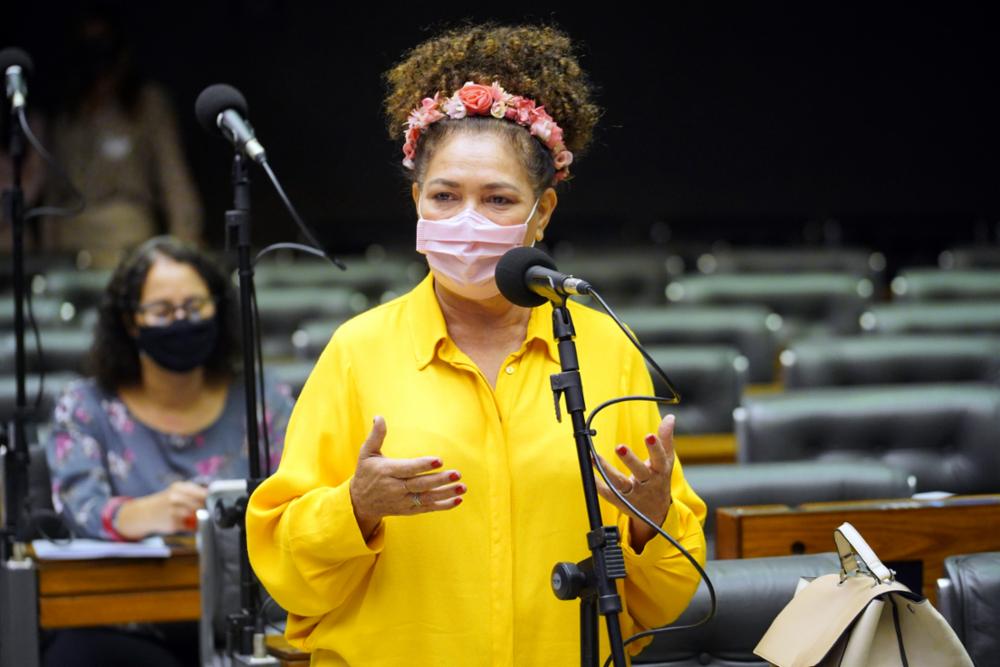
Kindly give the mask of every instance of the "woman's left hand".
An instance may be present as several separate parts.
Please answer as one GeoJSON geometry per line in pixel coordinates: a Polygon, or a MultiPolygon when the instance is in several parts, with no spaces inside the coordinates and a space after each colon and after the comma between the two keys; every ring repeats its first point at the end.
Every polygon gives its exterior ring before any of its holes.
{"type": "MultiPolygon", "coordinates": [[[[632,474],[628,477],[601,456],[601,463],[611,482],[632,505],[658,525],[663,525],[672,502],[670,482],[675,458],[673,444],[674,416],[668,414],[661,421],[655,434],[649,434],[644,442],[649,455],[649,459],[641,460],[628,445],[621,444],[616,447],[616,453],[632,474]]],[[[638,552],[655,533],[620,501],[599,476],[596,480],[599,494],[631,517],[632,545],[638,552]]]]}

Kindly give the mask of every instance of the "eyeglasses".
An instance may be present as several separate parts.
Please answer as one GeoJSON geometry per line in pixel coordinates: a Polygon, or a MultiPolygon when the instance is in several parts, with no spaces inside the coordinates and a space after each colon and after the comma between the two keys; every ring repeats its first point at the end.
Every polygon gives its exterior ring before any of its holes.
{"type": "Polygon", "coordinates": [[[142,314],[147,326],[167,326],[176,320],[178,311],[183,311],[185,320],[192,322],[198,322],[212,317],[215,313],[215,300],[211,297],[204,297],[200,296],[187,298],[183,303],[178,305],[166,300],[159,300],[145,304],[141,304],[136,307],[136,312],[142,314]]]}

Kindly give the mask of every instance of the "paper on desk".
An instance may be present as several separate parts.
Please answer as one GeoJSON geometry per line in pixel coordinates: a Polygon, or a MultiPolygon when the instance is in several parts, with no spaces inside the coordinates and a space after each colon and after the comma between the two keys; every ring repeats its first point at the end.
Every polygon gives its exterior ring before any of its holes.
{"type": "Polygon", "coordinates": [[[137,542],[117,542],[88,539],[74,539],[70,541],[57,543],[47,540],[33,540],[32,544],[36,557],[41,560],[78,560],[108,558],[165,558],[170,556],[170,549],[165,543],[162,537],[156,536],[137,542]]]}

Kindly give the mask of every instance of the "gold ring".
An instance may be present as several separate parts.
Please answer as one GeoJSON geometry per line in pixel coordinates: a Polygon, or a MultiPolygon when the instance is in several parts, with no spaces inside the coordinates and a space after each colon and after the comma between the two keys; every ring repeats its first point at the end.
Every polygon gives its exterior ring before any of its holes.
{"type": "Polygon", "coordinates": [[[409,493],[414,507],[422,506],[422,502],[419,493],[409,493]]]}

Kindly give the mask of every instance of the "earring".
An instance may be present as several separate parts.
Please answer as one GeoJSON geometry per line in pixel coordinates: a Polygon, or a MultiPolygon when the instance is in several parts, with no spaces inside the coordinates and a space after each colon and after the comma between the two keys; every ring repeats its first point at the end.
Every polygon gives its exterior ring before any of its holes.
{"type": "Polygon", "coordinates": [[[536,242],[539,242],[543,240],[543,236],[544,236],[543,232],[541,230],[537,230],[535,236],[536,242]]]}

